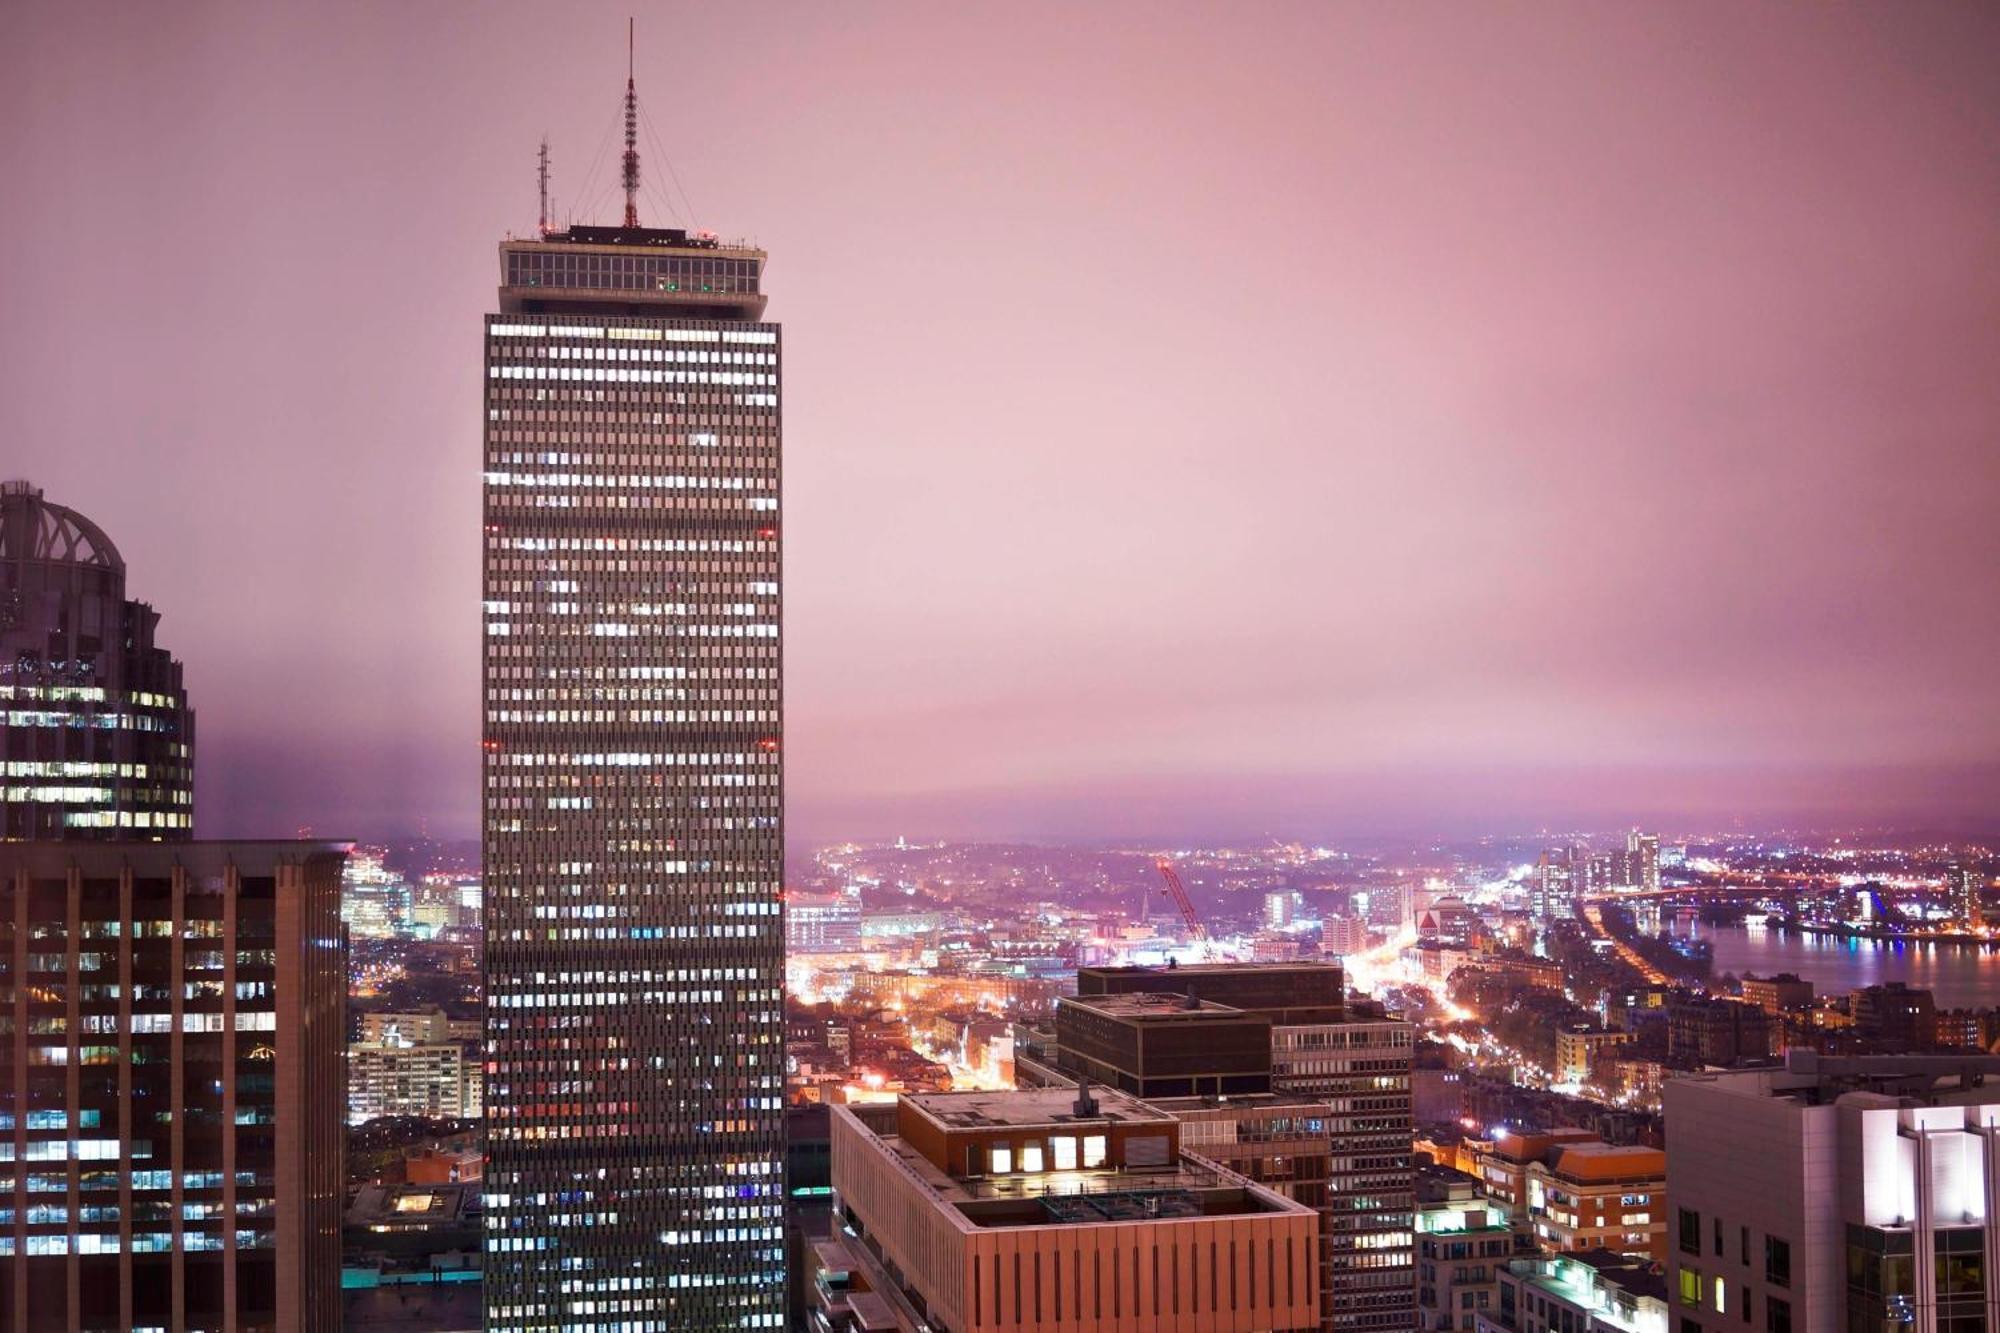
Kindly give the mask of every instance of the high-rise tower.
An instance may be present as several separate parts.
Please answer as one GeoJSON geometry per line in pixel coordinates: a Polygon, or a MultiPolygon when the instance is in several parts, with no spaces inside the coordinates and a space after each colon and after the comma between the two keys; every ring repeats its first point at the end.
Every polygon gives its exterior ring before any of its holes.
{"type": "Polygon", "coordinates": [[[24,481],[0,482],[0,840],[185,839],[193,835],[193,718],[182,683],[182,665],[153,641],[159,614],[144,603],[126,600],[124,561],[102,529],[74,510],[44,500],[42,492],[24,481]]]}
{"type": "MultiPolygon", "coordinates": [[[[783,989],[779,327],[762,320],[764,252],[690,231],[640,227],[629,210],[624,227],[575,227],[501,245],[500,312],[485,319],[484,792],[488,1137],[486,1295],[489,1330],[779,1328],[784,1318],[782,1215],[783,989]]],[[[628,200],[636,196],[636,152],[628,129],[628,200]]]]}

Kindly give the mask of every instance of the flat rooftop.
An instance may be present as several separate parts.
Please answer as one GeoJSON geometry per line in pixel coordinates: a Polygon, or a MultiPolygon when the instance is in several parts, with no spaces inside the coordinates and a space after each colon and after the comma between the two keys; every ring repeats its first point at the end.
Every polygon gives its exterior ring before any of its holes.
{"type": "Polygon", "coordinates": [[[1148,1099],[1147,1104],[1157,1109],[1177,1115],[1200,1111],[1237,1112],[1292,1111],[1307,1112],[1330,1109],[1327,1099],[1306,1094],[1283,1092],[1257,1092],[1244,1094],[1183,1096],[1148,1099]]]}
{"type": "Polygon", "coordinates": [[[1256,974],[1267,976],[1279,976],[1290,974],[1322,977],[1343,975],[1342,964],[1333,961],[1317,959],[1264,962],[1200,962],[1182,963],[1175,966],[1144,964],[1113,966],[1093,966],[1082,970],[1104,977],[1126,977],[1150,975],[1170,975],[1175,977],[1256,974]]]}
{"type": "Polygon", "coordinates": [[[1092,1085],[1090,1092],[1099,1112],[1093,1116],[1076,1115],[1077,1090],[1072,1087],[1023,1089],[986,1092],[906,1093],[900,1101],[945,1129],[1072,1127],[1088,1124],[1171,1123],[1172,1117],[1144,1103],[1114,1090],[1092,1085]]]}
{"type": "Polygon", "coordinates": [[[1132,991],[1108,994],[1060,997],[1061,1003],[1119,1017],[1158,1020],[1181,1018],[1192,1020],[1245,1017],[1247,1011],[1228,1005],[1176,994],[1132,991]]]}

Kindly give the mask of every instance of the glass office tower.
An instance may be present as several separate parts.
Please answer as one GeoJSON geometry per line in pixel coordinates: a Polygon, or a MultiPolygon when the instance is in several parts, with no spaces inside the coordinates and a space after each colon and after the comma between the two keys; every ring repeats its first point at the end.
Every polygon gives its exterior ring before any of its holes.
{"type": "Polygon", "coordinates": [[[486,1296],[489,1330],[695,1330],[781,1327],[784,1316],[782,1213],[783,1010],[779,328],[763,321],[762,251],[682,231],[633,227],[573,229],[501,245],[500,312],[485,321],[484,786],[488,1134],[486,1296]]]}

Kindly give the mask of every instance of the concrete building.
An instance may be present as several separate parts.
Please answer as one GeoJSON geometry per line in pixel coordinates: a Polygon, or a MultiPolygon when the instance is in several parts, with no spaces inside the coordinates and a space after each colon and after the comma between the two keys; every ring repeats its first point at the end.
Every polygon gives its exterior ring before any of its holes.
{"type": "Polygon", "coordinates": [[[1448,1167],[1419,1168],[1416,1178],[1417,1327],[1426,1331],[1472,1330],[1479,1315],[1498,1309],[1499,1275],[1509,1259],[1533,1252],[1533,1243],[1525,1224],[1479,1193],[1477,1179],[1448,1167]]]}
{"type": "Polygon", "coordinates": [[[73,509],[49,502],[28,482],[0,482],[0,840],[139,840],[192,838],[194,722],[178,661],[154,641],[160,615],[149,605],[126,598],[126,565],[105,531],[73,509]]]}
{"type": "Polygon", "coordinates": [[[1756,1005],[1721,997],[1688,997],[1668,1005],[1668,1049],[1670,1062],[1684,1066],[1723,1066],[1768,1059],[1773,1052],[1773,1017],[1756,1005]]]}
{"type": "Polygon", "coordinates": [[[1262,1014],[1274,1025],[1338,1021],[1346,1015],[1345,973],[1338,963],[1318,959],[1266,964],[1206,963],[1157,966],[1086,967],[1078,969],[1076,980],[1078,998],[1135,992],[1192,996],[1220,1005],[1262,1014]]]}
{"type": "Polygon", "coordinates": [[[1272,1026],[1267,1016],[1184,995],[1125,992],[1059,999],[1055,1030],[1063,1071],[1146,1099],[1267,1092],[1271,1090],[1272,1026]]]}
{"type": "Polygon", "coordinates": [[[1967,927],[1982,928],[1985,921],[1981,876],[1976,866],[1963,864],[1951,866],[1947,873],[1947,886],[1958,920],[1967,927]]]}
{"type": "Polygon", "coordinates": [[[1934,994],[1927,989],[1913,988],[1902,982],[1890,982],[1854,990],[1849,998],[1854,1035],[1883,1047],[1902,1052],[1922,1052],[1934,1049],[1939,1044],[1934,994]]]}
{"type": "Polygon", "coordinates": [[[783,1320],[783,741],[781,676],[780,327],[764,320],[764,251],[697,232],[639,225],[636,92],[627,82],[626,212],[621,226],[577,226],[501,242],[498,310],[483,319],[484,896],[488,1130],[486,1328],[491,1332],[772,1328],[783,1320]]]}
{"type": "Polygon", "coordinates": [[[346,958],[338,914],[342,843],[0,843],[0,1004],[12,1054],[0,1086],[0,1330],[200,1329],[332,1333],[339,1328],[346,958]]]}
{"type": "Polygon", "coordinates": [[[455,1024],[441,1008],[415,1012],[369,1012],[358,1016],[356,1039],[360,1044],[379,1045],[414,1045],[443,1043],[459,1039],[455,1024]]]}
{"type": "Polygon", "coordinates": [[[1503,1131],[1488,1144],[1475,1147],[1476,1172],[1487,1194],[1529,1219],[1537,1245],[1549,1252],[1578,1252],[1599,1249],[1660,1259],[1666,1246],[1665,1200],[1666,1159],[1658,1148],[1607,1144],[1586,1130],[1565,1129],[1536,1133],[1503,1131]]]}
{"type": "Polygon", "coordinates": [[[1664,1286],[1656,1271],[1623,1255],[1600,1253],[1509,1261],[1499,1272],[1497,1310],[1476,1320],[1477,1333],[1669,1333],[1670,1315],[1664,1286]]]}
{"type": "Polygon", "coordinates": [[[1103,1089],[1080,1099],[1074,1088],[1030,1091],[912,1095],[892,1105],[831,1107],[832,1173],[838,1218],[850,1238],[833,1262],[849,1265],[845,1280],[813,1282],[830,1327],[852,1314],[856,1271],[866,1292],[888,1305],[898,1327],[952,1333],[1068,1333],[1079,1328],[1131,1333],[1257,1333],[1264,1330],[1309,1330],[1318,1326],[1317,1219],[1313,1210],[1183,1149],[1176,1119],[1122,1094],[1103,1089]]]}
{"type": "Polygon", "coordinates": [[[1755,1005],[1771,1015],[1779,1017],[1789,1013],[1811,1010],[1815,999],[1813,982],[1791,973],[1781,973],[1770,977],[1745,976],[1740,983],[1741,998],[1747,1003],[1755,1005]]]}
{"type": "Polygon", "coordinates": [[[1580,1085],[1590,1080],[1599,1058],[1634,1039],[1634,1034],[1624,1031],[1607,1031],[1584,1028],[1567,1028],[1557,1033],[1556,1048],[1555,1078],[1558,1083],[1580,1085]]]}
{"type": "Polygon", "coordinates": [[[477,1059],[468,1059],[459,1043],[444,1042],[411,1045],[357,1043],[348,1048],[347,1118],[353,1125],[383,1116],[416,1116],[446,1119],[477,1118],[482,1112],[482,1079],[477,1059]]]}
{"type": "Polygon", "coordinates": [[[1229,1047],[1185,1039],[1177,1047],[1188,1063],[1146,1068],[1204,1081],[1197,1091],[1214,1093],[1216,1079],[1241,1079],[1240,1092],[1270,1091],[1325,1102],[1328,1171],[1321,1204],[1326,1276],[1322,1329],[1406,1331],[1414,1319],[1412,1028],[1369,1005],[1350,1010],[1340,966],[1322,960],[1285,963],[1079,969],[1077,999],[1061,1002],[1056,1046],[1024,1057],[1017,1045],[1016,1069],[1032,1080],[1044,1067],[1072,1077],[1105,1061],[1103,1044],[1072,1056],[1060,1032],[1061,1012],[1083,1013],[1113,996],[1150,996],[1135,1006],[1210,1018],[1189,1020],[1189,1026],[1246,1022],[1245,1032],[1261,1023],[1268,1034],[1268,1077],[1261,1087],[1245,1076],[1252,1052],[1247,1038],[1229,1047]]]}
{"type": "Polygon", "coordinates": [[[1989,1275],[2000,1273],[2000,1155],[2000,1089],[1985,1083],[2000,1072],[2000,1059],[1982,1056],[1888,1056],[1833,1058],[1793,1051],[1785,1068],[1688,1076],[1671,1080],[1665,1090],[1669,1196],[1675,1224],[1668,1271],[1677,1333],[1749,1328],[1776,1330],[1862,1329],[1925,1333],[1992,1326],[1996,1291],[1989,1275]]]}
{"type": "Polygon", "coordinates": [[[1539,857],[1528,881],[1530,916],[1536,925],[1543,926],[1556,921],[1573,918],[1575,913],[1568,848],[1557,848],[1544,851],[1539,857]]]}
{"type": "Polygon", "coordinates": [[[1657,894],[1661,889],[1659,840],[1657,835],[1641,833],[1635,830],[1628,834],[1626,848],[1631,886],[1643,892],[1657,894]]]}
{"type": "Polygon", "coordinates": [[[853,953],[862,949],[862,915],[860,893],[852,888],[832,893],[793,892],[787,896],[786,909],[787,951],[792,954],[853,953]]]}

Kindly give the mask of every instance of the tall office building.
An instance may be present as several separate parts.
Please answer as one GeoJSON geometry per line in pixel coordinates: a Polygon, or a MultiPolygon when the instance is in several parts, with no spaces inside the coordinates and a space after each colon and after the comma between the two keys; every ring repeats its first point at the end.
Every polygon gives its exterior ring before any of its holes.
{"type": "Polygon", "coordinates": [[[1274,1187],[1317,1208],[1321,1219],[1322,1329],[1330,1333],[1405,1333],[1416,1320],[1412,1073],[1413,1029],[1369,1003],[1347,1001],[1342,968],[1324,961],[1274,964],[1198,964],[1182,967],[1084,967],[1078,971],[1078,996],[1059,1001],[1054,1048],[1038,1059],[1016,1050],[1017,1075],[1026,1083],[1050,1083],[1081,1076],[1151,1098],[1240,1097],[1267,1092],[1308,1099],[1326,1108],[1312,1128],[1324,1146],[1323,1164],[1274,1187]]]}
{"type": "Polygon", "coordinates": [[[1659,871],[1659,839],[1657,834],[1644,834],[1634,830],[1627,834],[1628,874],[1633,885],[1643,891],[1657,894],[1661,886],[1659,871]]]}
{"type": "Polygon", "coordinates": [[[131,1329],[335,1333],[340,1327],[345,952],[338,914],[341,843],[55,843],[0,843],[0,1015],[9,1053],[0,1092],[0,1331],[98,1333],[131,1329]]]}
{"type": "Polygon", "coordinates": [[[76,511],[50,502],[26,481],[0,483],[0,840],[181,839],[192,837],[194,720],[182,682],[182,666],[153,641],[159,616],[149,605],[126,599],[124,560],[103,530],[76,511]]]}
{"type": "Polygon", "coordinates": [[[777,1328],[783,1322],[783,1010],[779,327],[762,320],[764,252],[694,232],[638,226],[634,99],[628,83],[625,225],[571,228],[500,244],[499,312],[485,319],[484,791],[488,1141],[486,1291],[488,1330],[777,1328]]]}

